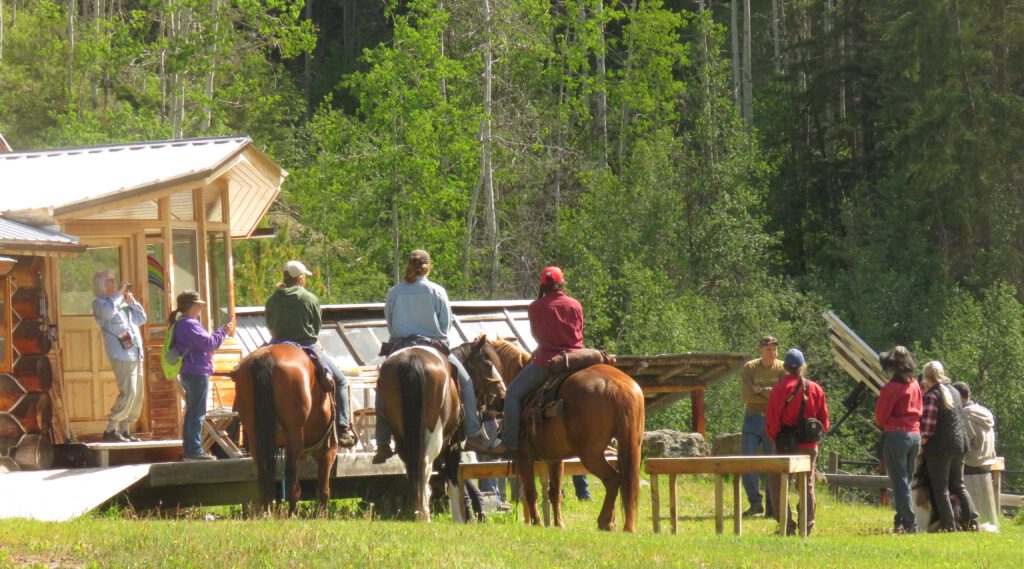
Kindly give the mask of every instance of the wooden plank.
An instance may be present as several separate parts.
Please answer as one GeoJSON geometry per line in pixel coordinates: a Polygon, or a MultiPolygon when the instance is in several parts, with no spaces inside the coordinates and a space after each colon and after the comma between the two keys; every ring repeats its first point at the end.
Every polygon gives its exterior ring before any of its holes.
{"type": "Polygon", "coordinates": [[[755,473],[782,473],[809,472],[811,467],[809,455],[769,455],[767,456],[728,456],[672,458],[651,458],[646,461],[646,470],[648,474],[732,474],[755,473]]]}
{"type": "Polygon", "coordinates": [[[733,484],[733,511],[734,533],[736,536],[742,535],[742,503],[740,487],[741,488],[741,475],[733,475],[732,486],[733,484]]]}
{"type": "Polygon", "coordinates": [[[656,473],[651,473],[650,476],[652,509],[652,515],[653,533],[660,533],[660,494],[658,476],[656,473]]]}
{"type": "Polygon", "coordinates": [[[779,476],[779,486],[776,490],[779,496],[778,503],[779,507],[776,513],[779,519],[778,530],[780,536],[785,537],[787,532],[789,505],[788,501],[789,485],[789,475],[785,473],[779,476]]]}
{"type": "Polygon", "coordinates": [[[889,477],[885,475],[868,475],[836,474],[826,473],[825,476],[828,485],[837,488],[853,488],[876,491],[885,490],[891,490],[891,483],[889,477]]]}
{"type": "MultiPolygon", "coordinates": [[[[502,478],[515,476],[512,470],[512,463],[507,461],[489,461],[487,462],[465,463],[459,464],[459,475],[465,479],[496,478],[502,478]]],[[[590,473],[577,458],[563,460],[563,476],[586,474],[590,473]]],[[[538,461],[534,463],[535,476],[547,475],[548,463],[538,461]]],[[[617,458],[613,456],[605,456],[606,460],[613,466],[617,464],[617,458]]]]}

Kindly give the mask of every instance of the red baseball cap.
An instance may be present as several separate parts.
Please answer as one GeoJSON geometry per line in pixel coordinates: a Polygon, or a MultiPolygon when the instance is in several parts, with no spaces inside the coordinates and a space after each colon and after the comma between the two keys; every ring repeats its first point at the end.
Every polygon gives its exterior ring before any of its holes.
{"type": "Polygon", "coordinates": [[[555,284],[564,282],[564,277],[561,269],[556,266],[550,266],[542,269],[540,280],[542,284],[555,284]]]}

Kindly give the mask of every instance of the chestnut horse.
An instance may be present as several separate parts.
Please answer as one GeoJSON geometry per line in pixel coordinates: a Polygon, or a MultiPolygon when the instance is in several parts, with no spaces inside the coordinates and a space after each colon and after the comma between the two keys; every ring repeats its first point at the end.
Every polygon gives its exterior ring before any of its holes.
{"type": "MultiPolygon", "coordinates": [[[[624,514],[623,531],[634,532],[639,491],[640,466],[645,417],[644,396],[638,384],[626,374],[612,366],[600,364],[575,372],[562,383],[557,396],[564,401],[563,413],[538,423],[535,431],[523,421],[522,443],[515,458],[517,471],[523,485],[525,501],[524,514],[527,523],[539,524],[533,463],[539,459],[549,465],[548,497],[553,511],[553,523],[558,527],[564,527],[561,514],[561,480],[563,472],[562,460],[575,457],[605,485],[606,495],[598,520],[598,529],[611,531],[615,526],[615,500],[621,489],[624,514]],[[618,469],[613,468],[603,456],[613,438],[618,442],[618,469]]],[[[489,342],[501,361],[498,369],[506,382],[511,382],[529,361],[530,354],[503,339],[493,339],[489,342]]]]}
{"type": "MultiPolygon", "coordinates": [[[[411,485],[411,497],[415,519],[430,521],[430,490],[429,481],[435,461],[440,457],[443,463],[441,471],[449,486],[449,497],[454,499],[453,487],[457,482],[463,412],[454,372],[448,358],[435,349],[424,346],[414,346],[393,352],[381,365],[377,385],[380,395],[379,420],[386,421],[396,441],[397,453],[405,465],[408,479],[411,485]]],[[[504,388],[495,370],[498,359],[482,336],[477,340],[455,348],[452,352],[463,364],[473,381],[474,388],[482,405],[495,406],[504,399],[504,388]]],[[[451,504],[454,521],[463,521],[463,504],[451,504]]]]}
{"type": "Polygon", "coordinates": [[[326,391],[315,376],[314,366],[308,355],[297,345],[283,343],[264,346],[252,352],[241,361],[234,374],[236,389],[235,405],[242,425],[248,435],[250,452],[257,466],[258,502],[261,511],[267,511],[274,496],[275,452],[280,445],[285,447],[285,485],[290,514],[294,514],[301,493],[297,473],[297,463],[301,455],[312,454],[318,462],[317,495],[321,512],[325,512],[330,492],[330,472],[336,458],[338,442],[334,427],[335,406],[333,390],[326,391]]]}

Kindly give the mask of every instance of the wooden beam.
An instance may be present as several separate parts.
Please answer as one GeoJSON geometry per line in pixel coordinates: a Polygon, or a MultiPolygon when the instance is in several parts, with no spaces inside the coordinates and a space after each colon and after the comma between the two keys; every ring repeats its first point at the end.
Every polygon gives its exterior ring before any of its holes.
{"type": "Polygon", "coordinates": [[[651,458],[646,460],[646,470],[648,474],[731,474],[758,473],[784,473],[809,472],[811,465],[809,455],[765,455],[763,456],[728,456],[672,458],[651,458]]]}
{"type": "Polygon", "coordinates": [[[699,433],[704,436],[706,432],[705,409],[705,393],[703,389],[691,391],[690,397],[691,399],[691,431],[699,433]]]}

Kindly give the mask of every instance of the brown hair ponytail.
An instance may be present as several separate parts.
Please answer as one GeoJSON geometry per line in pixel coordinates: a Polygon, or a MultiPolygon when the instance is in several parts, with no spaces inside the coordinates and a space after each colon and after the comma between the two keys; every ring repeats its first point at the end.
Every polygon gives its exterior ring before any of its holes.
{"type": "Polygon", "coordinates": [[[429,254],[423,250],[414,250],[409,255],[404,277],[405,282],[411,283],[416,281],[419,277],[428,275],[432,266],[429,254]]]}

